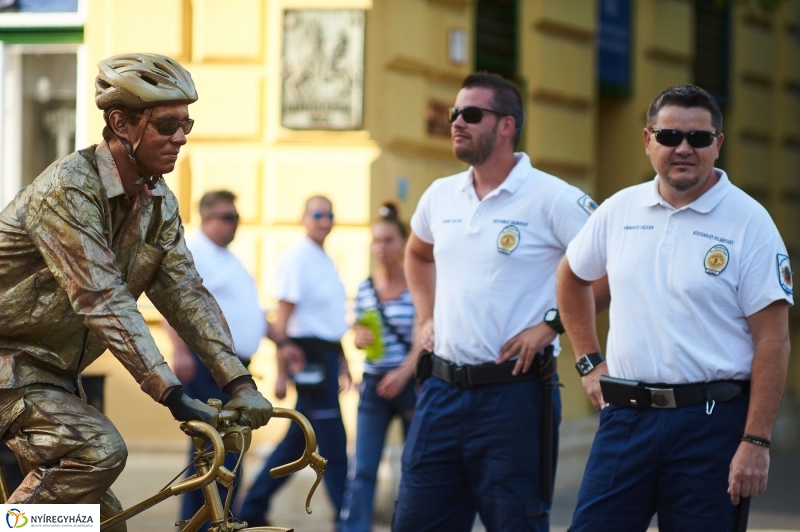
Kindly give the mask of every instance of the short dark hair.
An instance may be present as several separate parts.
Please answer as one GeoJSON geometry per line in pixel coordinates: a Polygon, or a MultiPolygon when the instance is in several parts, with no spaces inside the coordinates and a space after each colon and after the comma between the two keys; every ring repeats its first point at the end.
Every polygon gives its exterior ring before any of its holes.
{"type": "Polygon", "coordinates": [[[235,194],[227,190],[207,191],[201,198],[199,204],[199,211],[201,215],[208,210],[220,202],[227,202],[234,203],[237,198],[235,194]]]}
{"type": "Polygon", "coordinates": [[[647,115],[647,126],[651,127],[655,124],[658,113],[663,107],[671,105],[686,108],[691,108],[696,107],[703,108],[709,111],[711,115],[712,124],[717,132],[722,132],[723,118],[717,100],[709,93],[700,87],[689,84],[682,84],[669,87],[661,92],[653,101],[649,107],[647,115]]]}
{"type": "Polygon", "coordinates": [[[119,105],[103,110],[103,118],[106,125],[103,127],[102,136],[107,143],[109,141],[115,136],[109,124],[109,118],[111,113],[118,110],[123,113],[127,122],[134,126],[138,125],[140,120],[137,115],[142,113],[143,111],[129,108],[121,105],[119,105]]]}
{"type": "Polygon", "coordinates": [[[499,75],[483,71],[469,75],[463,80],[461,88],[487,88],[493,91],[491,102],[492,108],[496,111],[514,118],[516,132],[513,141],[513,146],[515,150],[519,143],[524,122],[524,109],[521,94],[515,84],[499,75]]]}

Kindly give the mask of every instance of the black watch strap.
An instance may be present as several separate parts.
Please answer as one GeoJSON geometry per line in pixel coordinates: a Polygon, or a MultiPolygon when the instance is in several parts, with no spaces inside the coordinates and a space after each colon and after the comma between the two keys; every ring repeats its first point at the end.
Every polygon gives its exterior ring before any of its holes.
{"type": "Polygon", "coordinates": [[[557,308],[552,308],[545,312],[543,321],[549,326],[556,332],[560,335],[564,334],[565,330],[561,321],[559,312],[558,312],[557,308]]]}
{"type": "Polygon", "coordinates": [[[576,366],[577,370],[581,377],[585,376],[591,372],[597,366],[603,362],[604,360],[603,356],[599,353],[592,353],[581,356],[577,361],[576,366]]]}

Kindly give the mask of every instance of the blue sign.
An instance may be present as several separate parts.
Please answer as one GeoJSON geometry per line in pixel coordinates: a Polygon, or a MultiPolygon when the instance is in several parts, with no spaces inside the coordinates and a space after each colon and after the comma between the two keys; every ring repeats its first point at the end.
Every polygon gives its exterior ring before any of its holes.
{"type": "Polygon", "coordinates": [[[631,0],[599,0],[598,50],[598,78],[601,88],[601,95],[629,95],[631,87],[631,0]]]}

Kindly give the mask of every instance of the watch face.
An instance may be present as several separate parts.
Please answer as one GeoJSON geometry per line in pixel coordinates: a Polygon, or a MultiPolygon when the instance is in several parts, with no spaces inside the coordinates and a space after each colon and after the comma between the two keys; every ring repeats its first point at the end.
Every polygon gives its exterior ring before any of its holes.
{"type": "Polygon", "coordinates": [[[545,313],[544,317],[544,321],[552,321],[556,318],[558,311],[555,309],[550,309],[545,313]]]}
{"type": "Polygon", "coordinates": [[[591,371],[595,367],[588,358],[584,356],[577,362],[580,373],[584,375],[591,371]]]}

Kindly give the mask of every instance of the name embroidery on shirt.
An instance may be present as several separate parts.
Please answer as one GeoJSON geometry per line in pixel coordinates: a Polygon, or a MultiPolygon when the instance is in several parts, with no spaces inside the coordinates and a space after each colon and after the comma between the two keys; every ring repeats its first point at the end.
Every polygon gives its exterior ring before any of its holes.
{"type": "Polygon", "coordinates": [[[788,294],[793,294],[793,282],[791,269],[789,259],[787,255],[778,254],[777,257],[779,280],[782,289],[788,294]]]}
{"type": "Polygon", "coordinates": [[[457,223],[461,223],[462,221],[462,219],[443,219],[442,222],[444,224],[457,223]]]}
{"type": "Polygon", "coordinates": [[[691,234],[705,238],[711,239],[726,244],[731,245],[735,242],[733,240],[727,239],[714,235],[706,233],[699,231],[695,231],[691,234]]]}
{"type": "Polygon", "coordinates": [[[622,227],[625,230],[653,230],[655,226],[651,225],[626,225],[622,227]]]}
{"type": "Polygon", "coordinates": [[[520,231],[513,225],[508,225],[501,230],[497,240],[497,250],[504,254],[509,255],[518,247],[520,240],[520,231]]]}
{"type": "Polygon", "coordinates": [[[714,275],[719,275],[727,266],[729,259],[729,253],[727,248],[723,245],[716,245],[710,248],[705,257],[705,269],[706,273],[714,275]]]}
{"type": "Polygon", "coordinates": [[[514,220],[500,219],[495,219],[494,218],[493,223],[512,225],[527,227],[530,224],[527,222],[514,220]]]}

